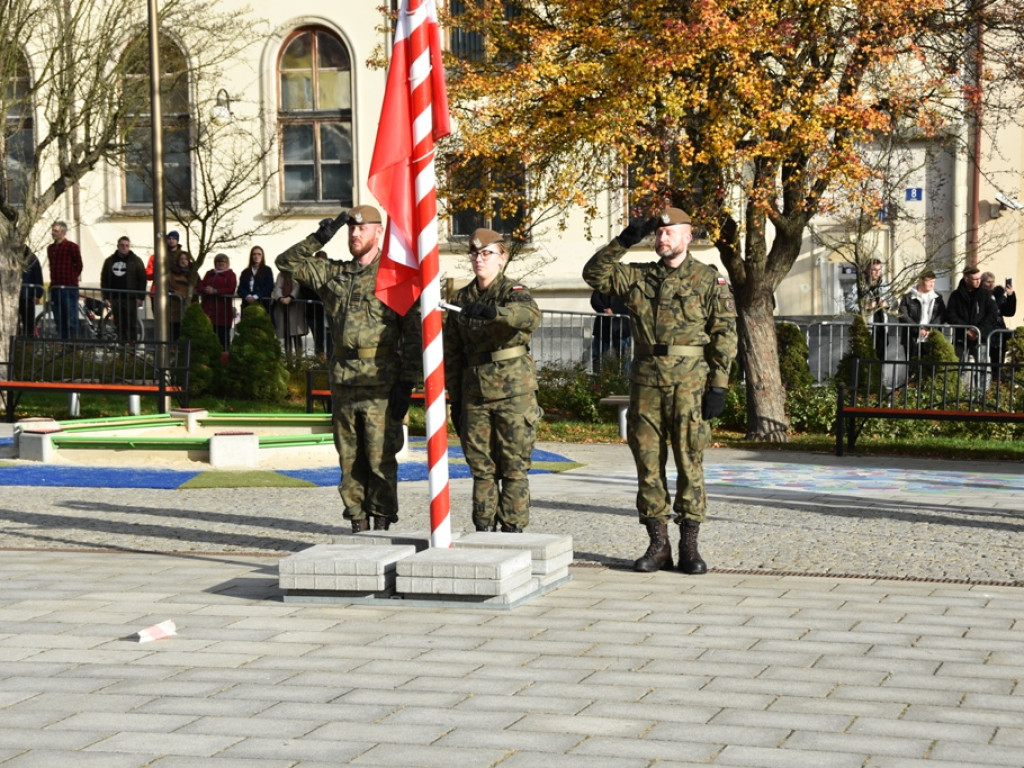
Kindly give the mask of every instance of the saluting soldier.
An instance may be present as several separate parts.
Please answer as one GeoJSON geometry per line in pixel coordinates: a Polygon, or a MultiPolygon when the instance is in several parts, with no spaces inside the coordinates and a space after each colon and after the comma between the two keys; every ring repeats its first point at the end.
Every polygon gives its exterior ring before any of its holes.
{"type": "Polygon", "coordinates": [[[711,435],[710,420],[723,412],[730,367],[737,348],[735,304],[729,287],[717,270],[690,257],[687,249],[692,239],[691,217],[679,208],[669,207],[651,220],[632,222],[617,238],[597,252],[585,265],[582,278],[595,290],[624,298],[631,318],[635,355],[630,371],[630,402],[627,414],[628,441],[638,472],[637,509],[651,541],[646,551],[634,564],[634,570],[646,572],[673,568],[668,524],[673,515],[681,528],[678,569],[686,574],[703,574],[708,569],[698,550],[699,527],[705,519],[707,506],[702,457],[711,435]],[[620,264],[627,250],[655,231],[655,251],[660,261],[643,264],[620,264]],[[666,474],[667,442],[671,445],[678,475],[675,503],[671,504],[666,474]]]}
{"type": "Polygon", "coordinates": [[[472,517],[477,531],[521,532],[529,522],[530,495],[528,477],[538,424],[543,414],[535,396],[538,388],[535,365],[528,348],[531,335],[540,325],[542,313],[526,288],[503,274],[509,255],[501,234],[482,227],[474,231],[470,245],[470,257],[475,279],[457,292],[452,302],[462,308],[461,312],[448,311],[444,329],[446,379],[451,405],[451,417],[474,481],[472,517]]]}
{"type": "Polygon", "coordinates": [[[341,470],[339,491],[344,507],[344,517],[351,520],[353,533],[373,529],[387,529],[398,520],[397,455],[403,444],[402,424],[410,403],[411,392],[421,370],[421,330],[417,306],[403,318],[376,297],[375,291],[379,262],[382,219],[378,209],[364,204],[341,214],[335,219],[323,219],[317,231],[276,258],[276,266],[316,293],[327,313],[334,345],[330,363],[333,432],[341,470]],[[315,256],[342,225],[348,224],[348,246],[353,259],[344,262],[322,259],[315,256]]]}

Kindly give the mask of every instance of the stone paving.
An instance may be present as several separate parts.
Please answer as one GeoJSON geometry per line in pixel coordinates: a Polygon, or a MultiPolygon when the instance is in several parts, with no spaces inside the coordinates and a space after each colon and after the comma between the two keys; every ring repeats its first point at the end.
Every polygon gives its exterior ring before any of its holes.
{"type": "MultiPolygon", "coordinates": [[[[702,549],[713,570],[707,576],[632,573],[627,565],[643,548],[644,533],[631,511],[635,487],[625,446],[545,446],[585,465],[577,470],[533,477],[533,531],[573,533],[576,555],[571,582],[508,612],[409,605],[324,605],[281,602],[276,563],[283,554],[333,539],[341,530],[334,488],[169,490],[4,487],[0,522],[0,766],[27,766],[361,766],[796,766],[870,768],[1024,766],[1024,566],[1020,552],[1021,465],[709,451],[707,458],[713,519],[702,530],[702,549]],[[132,633],[170,618],[178,633],[165,640],[139,644],[132,633]]],[[[426,525],[426,483],[402,483],[403,528],[426,525]]],[[[452,482],[453,523],[468,524],[469,480],[452,482]]]]}

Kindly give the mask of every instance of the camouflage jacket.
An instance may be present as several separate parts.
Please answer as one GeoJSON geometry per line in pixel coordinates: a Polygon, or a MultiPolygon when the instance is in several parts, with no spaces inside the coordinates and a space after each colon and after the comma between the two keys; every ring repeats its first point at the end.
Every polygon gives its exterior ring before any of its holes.
{"type": "Polygon", "coordinates": [[[323,304],[329,320],[334,349],[331,362],[331,382],[357,387],[371,386],[390,387],[397,381],[418,382],[422,369],[421,331],[418,304],[403,318],[375,297],[375,288],[379,259],[367,266],[361,266],[354,260],[339,262],[317,258],[313,255],[323,247],[312,235],[288,249],[274,260],[278,269],[291,272],[295,280],[314,291],[323,304]]]}
{"type": "Polygon", "coordinates": [[[635,347],[635,359],[630,369],[633,382],[653,386],[665,386],[678,384],[695,375],[702,376],[700,387],[727,387],[730,367],[737,350],[735,303],[730,288],[714,267],[696,261],[691,255],[677,268],[670,268],[661,261],[643,264],[620,264],[626,250],[616,239],[593,255],[584,267],[583,278],[594,290],[622,297],[629,310],[635,347]],[[659,353],[655,345],[703,348],[703,355],[659,353]]]}
{"type": "Polygon", "coordinates": [[[475,280],[456,292],[452,303],[462,307],[475,301],[497,307],[496,319],[466,318],[459,313],[448,311],[444,327],[446,383],[450,398],[454,402],[468,398],[487,401],[497,400],[537,391],[536,369],[528,347],[532,332],[540,326],[541,312],[526,288],[500,274],[487,289],[480,291],[475,280]],[[515,355],[506,359],[490,360],[492,355],[501,356],[500,350],[509,350],[505,354],[515,355]]]}

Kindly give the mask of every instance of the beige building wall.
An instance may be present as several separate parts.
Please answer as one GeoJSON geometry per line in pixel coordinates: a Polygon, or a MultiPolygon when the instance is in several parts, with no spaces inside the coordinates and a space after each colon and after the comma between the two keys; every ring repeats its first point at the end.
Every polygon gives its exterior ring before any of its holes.
{"type": "MultiPolygon", "coordinates": [[[[268,119],[257,127],[267,135],[276,134],[277,83],[276,62],[284,38],[298,27],[317,23],[335,31],[348,45],[353,65],[352,79],[355,203],[376,204],[366,187],[385,82],[385,72],[366,66],[376,47],[387,41],[380,29],[379,0],[351,0],[327,5],[319,0],[292,0],[288,2],[222,0],[224,7],[251,7],[253,19],[265,21],[271,33],[224,73],[223,81],[204,85],[212,91],[194,96],[206,104],[218,87],[227,90],[237,120],[253,120],[262,107],[268,119]]],[[[588,256],[618,233],[624,224],[620,201],[609,197],[599,202],[604,216],[591,224],[588,233],[580,215],[570,216],[569,227],[538,232],[528,252],[508,269],[532,288],[543,308],[589,312],[589,291],[579,275],[588,256]]],[[[145,259],[153,250],[153,227],[149,215],[126,212],[120,204],[120,171],[107,167],[91,174],[80,186],[76,205],[73,196],[67,194],[48,220],[37,227],[32,245],[44,260],[51,220],[64,217],[72,227],[69,236],[81,245],[85,264],[84,284],[98,285],[101,262],[114,250],[117,238],[127,233],[136,252],[145,259]]],[[[999,207],[996,192],[1024,202],[1021,171],[1024,135],[1018,128],[1003,128],[984,144],[987,165],[982,176],[979,233],[983,244],[981,267],[1019,284],[1024,275],[1020,267],[1024,212],[999,207]]],[[[841,313],[841,258],[808,234],[801,257],[775,295],[779,315],[832,315],[841,313]]],[[[937,167],[924,169],[907,184],[924,192],[920,207],[947,220],[954,235],[948,239],[946,259],[956,254],[962,267],[968,220],[969,169],[963,159],[948,157],[937,167]]],[[[917,231],[881,222],[876,233],[881,251],[894,273],[938,247],[934,226],[917,231]]],[[[314,230],[319,219],[337,212],[329,207],[291,210],[275,232],[257,240],[268,254],[274,255],[314,230]]],[[[443,242],[441,262],[442,275],[459,287],[471,278],[462,245],[451,249],[443,242]]],[[[280,208],[276,185],[262,198],[253,201],[243,214],[257,219],[280,208]]],[[[228,252],[236,273],[245,267],[250,242],[228,252]]],[[[715,249],[697,244],[693,255],[722,269],[715,249]]],[[[345,239],[339,236],[326,249],[333,258],[347,257],[345,239]]],[[[638,246],[627,258],[634,261],[653,260],[653,253],[638,246]]],[[[955,287],[958,276],[947,282],[939,281],[940,290],[955,287]]],[[[184,229],[169,220],[166,229],[184,229]]],[[[828,229],[828,222],[814,222],[816,227],[828,229]]],[[[442,242],[448,227],[442,222],[442,242]]]]}

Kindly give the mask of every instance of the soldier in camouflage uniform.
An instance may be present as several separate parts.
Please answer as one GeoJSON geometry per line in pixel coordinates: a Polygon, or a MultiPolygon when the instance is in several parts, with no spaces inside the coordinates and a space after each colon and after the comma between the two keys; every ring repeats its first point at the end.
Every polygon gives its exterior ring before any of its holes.
{"type": "Polygon", "coordinates": [[[634,564],[635,570],[646,572],[672,567],[672,551],[667,527],[672,511],[681,528],[678,568],[688,574],[706,573],[707,567],[697,548],[699,527],[706,515],[706,497],[702,459],[712,431],[708,421],[722,413],[730,367],[737,348],[735,303],[728,285],[715,268],[690,259],[687,249],[692,237],[690,216],[676,208],[667,208],[648,222],[636,221],[588,261],[583,271],[584,280],[595,290],[624,298],[631,318],[635,355],[630,371],[630,403],[627,415],[628,441],[638,472],[637,504],[640,522],[647,528],[651,546],[634,564]],[[656,231],[655,250],[661,261],[643,264],[620,264],[624,254],[652,231],[656,231]],[[676,499],[671,508],[666,474],[667,446],[670,442],[678,474],[676,499]]]}
{"type": "Polygon", "coordinates": [[[535,366],[528,347],[532,332],[540,326],[541,312],[527,290],[502,274],[508,255],[501,235],[489,229],[476,229],[471,240],[470,258],[476,279],[458,291],[452,301],[463,310],[448,312],[444,328],[445,364],[452,419],[474,479],[472,515],[476,530],[519,532],[528,524],[530,497],[528,479],[537,426],[543,414],[536,400],[537,383],[535,366]]]}
{"type": "Polygon", "coordinates": [[[403,319],[375,296],[382,229],[380,213],[373,206],[359,206],[332,219],[324,219],[317,231],[276,258],[276,267],[292,272],[294,279],[316,292],[329,319],[334,348],[330,363],[333,432],[341,470],[339,492],[344,505],[344,517],[351,520],[353,532],[368,530],[371,521],[374,529],[388,529],[398,518],[397,477],[397,454],[403,443],[402,424],[411,400],[411,391],[421,371],[421,330],[418,311],[415,307],[403,319]],[[314,256],[344,223],[348,225],[348,246],[354,259],[342,262],[326,260],[314,256]]]}

